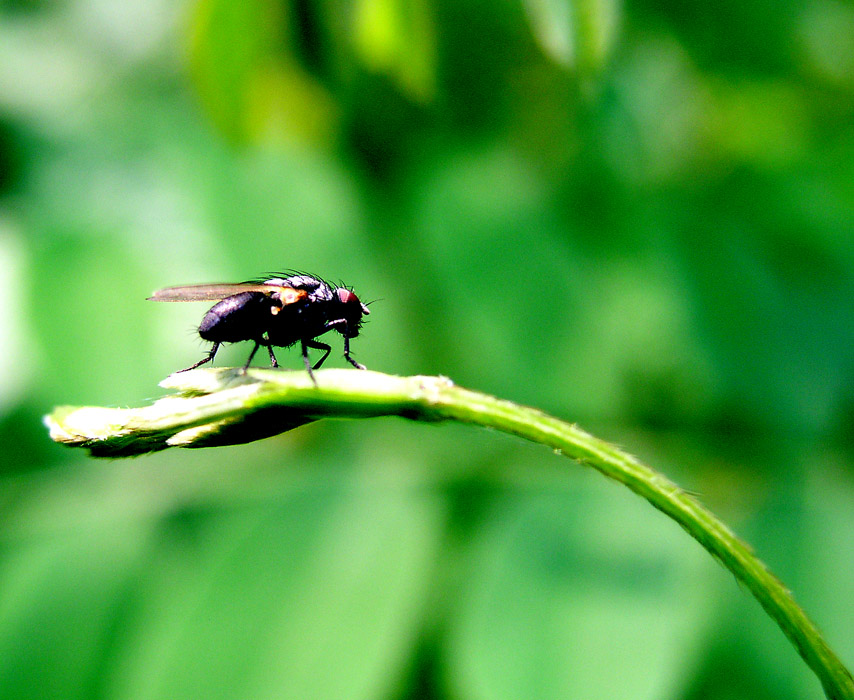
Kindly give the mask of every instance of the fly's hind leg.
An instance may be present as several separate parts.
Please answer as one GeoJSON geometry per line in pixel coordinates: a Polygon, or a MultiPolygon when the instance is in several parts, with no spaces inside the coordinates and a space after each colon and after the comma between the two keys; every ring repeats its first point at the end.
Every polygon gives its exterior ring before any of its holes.
{"type": "Polygon", "coordinates": [[[196,368],[202,365],[213,361],[215,355],[221,343],[215,342],[209,353],[207,357],[206,357],[189,367],[179,371],[180,372],[185,372],[196,368]]]}

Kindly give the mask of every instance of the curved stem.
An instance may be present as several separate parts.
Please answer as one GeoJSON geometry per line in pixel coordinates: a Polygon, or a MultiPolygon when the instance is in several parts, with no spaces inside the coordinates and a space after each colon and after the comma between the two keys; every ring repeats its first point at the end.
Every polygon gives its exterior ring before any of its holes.
{"type": "Polygon", "coordinates": [[[170,376],[161,385],[181,392],[139,409],[114,409],[94,407],[59,407],[45,419],[54,440],[70,445],[87,447],[95,456],[124,456],[164,449],[171,446],[197,447],[239,443],[273,435],[323,417],[354,418],[395,415],[417,420],[453,420],[496,429],[552,448],[622,483],[674,520],[741,581],[777,623],[819,679],[827,696],[835,700],[854,700],[854,680],[785,587],[735,534],[685,491],[632,456],[574,426],[539,411],[458,387],[443,377],[400,377],[358,370],[325,370],[316,373],[317,385],[304,373],[263,370],[201,369],[170,376]]]}

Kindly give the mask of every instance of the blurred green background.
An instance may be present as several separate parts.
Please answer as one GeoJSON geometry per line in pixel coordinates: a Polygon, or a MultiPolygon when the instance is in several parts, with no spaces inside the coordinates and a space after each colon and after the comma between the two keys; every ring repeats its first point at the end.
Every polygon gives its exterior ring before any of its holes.
{"type": "MultiPolygon", "coordinates": [[[[320,423],[243,447],[168,452],[131,461],[96,461],[50,443],[40,418],[56,404],[138,405],[162,394],[160,378],[203,357],[204,345],[193,332],[206,306],[147,304],[149,292],[165,285],[241,280],[292,267],[344,282],[375,304],[353,354],[371,369],[393,373],[441,373],[464,385],[542,408],[622,445],[690,489],[734,527],[784,580],[850,667],[854,655],[854,5],[837,0],[691,2],[598,0],[244,0],[1,0],[0,22],[0,698],[238,699],[787,699],[820,697],[820,686],[758,604],[676,526],[623,488],[542,449],[470,427],[417,425],[398,420],[320,423]]],[[[243,363],[248,345],[221,351],[217,365],[243,363]]],[[[279,351],[281,364],[299,369],[298,351],[279,351]]],[[[338,335],[329,366],[344,366],[338,335]]]]}

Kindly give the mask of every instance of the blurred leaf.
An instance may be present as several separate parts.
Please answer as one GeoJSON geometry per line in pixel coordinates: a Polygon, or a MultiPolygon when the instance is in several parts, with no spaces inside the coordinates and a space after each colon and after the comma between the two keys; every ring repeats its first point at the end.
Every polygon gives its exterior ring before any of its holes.
{"type": "Polygon", "coordinates": [[[712,11],[706,6],[685,0],[641,0],[631,4],[631,9],[638,17],[640,26],[647,23],[659,30],[664,29],[687,48],[704,71],[713,72],[720,69],[733,74],[743,73],[754,75],[790,72],[796,68],[795,54],[792,50],[792,36],[794,27],[807,3],[800,0],[719,0],[712,11]]]}
{"type": "MultiPolygon", "coordinates": [[[[57,392],[68,392],[76,397],[101,396],[105,402],[116,402],[115,389],[119,383],[128,394],[145,395],[150,391],[148,380],[135,369],[146,364],[147,338],[139,331],[145,327],[138,314],[145,293],[138,292],[138,302],[133,301],[133,291],[145,285],[141,262],[125,240],[114,238],[59,236],[42,242],[32,266],[38,276],[30,280],[28,301],[33,321],[39,329],[40,399],[50,402],[57,392]],[[63,298],[60,306],[44,303],[44,280],[49,280],[50,289],[63,298]],[[117,337],[131,342],[117,346],[117,337]]],[[[65,222],[51,222],[58,227],[64,225],[76,232],[90,223],[78,220],[71,213],[65,222]]]]}
{"type": "Polygon", "coordinates": [[[708,146],[716,158],[723,157],[737,161],[752,162],[761,167],[772,167],[788,164],[805,153],[807,134],[807,96],[794,89],[787,83],[755,82],[751,83],[731,81],[710,84],[711,102],[706,120],[707,137],[712,141],[708,146]]]}
{"type": "Polygon", "coordinates": [[[581,76],[588,77],[600,70],[611,52],[618,30],[621,0],[522,0],[535,37],[543,50],[551,59],[564,66],[578,71],[581,76]]]}
{"type": "Polygon", "coordinates": [[[803,557],[800,574],[804,591],[802,597],[816,613],[820,626],[826,631],[827,637],[842,658],[848,662],[849,668],[854,667],[854,634],[851,629],[854,617],[854,556],[854,471],[846,467],[844,454],[821,454],[816,456],[814,463],[807,466],[809,473],[806,490],[806,520],[803,535],[803,557]]]}
{"type": "Polygon", "coordinates": [[[220,128],[233,137],[246,136],[246,114],[249,108],[249,91],[260,65],[270,60],[274,43],[280,38],[282,18],[276,3],[257,0],[235,3],[222,0],[200,0],[197,4],[191,36],[192,59],[198,90],[220,128]]]}
{"type": "Polygon", "coordinates": [[[30,345],[29,330],[26,325],[25,316],[23,266],[24,245],[16,231],[8,229],[5,222],[0,217],[0,297],[3,301],[0,311],[0,413],[7,411],[14,399],[21,394],[31,375],[29,364],[21,349],[30,345]]]}
{"type": "Polygon", "coordinates": [[[0,651],[0,697],[23,698],[236,698],[367,699],[386,696],[402,676],[419,627],[443,521],[440,503],[429,494],[403,488],[367,489],[328,472],[325,485],[293,488],[282,493],[257,495],[242,502],[225,493],[225,502],[177,503],[162,517],[139,516],[136,496],[131,511],[114,509],[114,498],[91,499],[84,518],[96,523],[68,527],[74,503],[59,526],[23,520],[16,525],[30,535],[3,533],[4,555],[0,562],[0,651]]]}
{"type": "Polygon", "coordinates": [[[334,109],[328,95],[283,49],[287,22],[284,5],[273,0],[248,0],[241,2],[226,0],[199,0],[193,20],[191,39],[191,56],[193,73],[200,96],[214,122],[230,138],[239,142],[263,140],[291,140],[295,137],[320,145],[329,141],[334,120],[334,109]]]}
{"type": "Polygon", "coordinates": [[[854,43],[850,39],[854,34],[854,8],[848,3],[837,0],[816,0],[805,5],[799,22],[798,33],[806,65],[821,79],[849,90],[854,89],[854,43]]]}
{"type": "MultiPolygon", "coordinates": [[[[612,164],[617,178],[631,187],[649,183],[681,182],[686,174],[703,165],[699,155],[709,114],[708,98],[703,83],[704,76],[694,68],[685,49],[669,38],[641,38],[626,47],[625,54],[614,70],[611,88],[614,105],[603,111],[601,119],[601,142],[595,145],[612,164]]],[[[630,226],[636,222],[630,218],[624,223],[630,226]]],[[[665,193],[655,190],[657,199],[665,193]]]]}
{"type": "Polygon", "coordinates": [[[127,636],[129,654],[115,679],[117,695],[141,698],[262,698],[269,697],[366,699],[384,695],[401,676],[409,648],[416,633],[429,567],[435,552],[438,513],[429,501],[396,492],[369,499],[326,490],[296,495],[279,505],[219,516],[203,525],[195,562],[182,553],[180,527],[141,584],[137,626],[127,636]]]}
{"type": "Polygon", "coordinates": [[[121,616],[125,599],[143,553],[150,544],[148,527],[132,527],[125,523],[114,523],[109,528],[74,528],[14,545],[4,538],[0,570],[0,685],[0,698],[31,698],[65,700],[92,698],[100,684],[105,652],[111,645],[117,618],[121,616]]]}
{"type": "Polygon", "coordinates": [[[677,697],[699,659],[711,614],[716,584],[698,548],[687,545],[679,529],[643,510],[641,502],[619,497],[595,483],[576,493],[549,488],[497,502],[490,524],[474,545],[473,557],[452,630],[447,663],[455,696],[485,700],[586,698],[631,698],[635,700],[677,697]]]}
{"type": "MultiPolygon", "coordinates": [[[[854,473],[845,469],[832,451],[815,454],[798,440],[789,440],[773,461],[773,477],[758,494],[743,527],[765,561],[786,580],[797,600],[813,613],[817,625],[843,661],[851,668],[854,660],[854,636],[851,631],[854,613],[854,510],[854,473]],[[784,452],[797,455],[794,460],[785,457],[784,452]],[[783,477],[797,472],[796,479],[783,477]]],[[[813,698],[817,696],[815,680],[796,659],[792,646],[770,626],[761,611],[744,596],[736,594],[723,598],[715,620],[713,639],[702,676],[702,690],[691,697],[749,697],[764,700],[813,698]]]]}
{"type": "Polygon", "coordinates": [[[353,40],[358,54],[369,69],[389,75],[409,97],[421,102],[431,101],[435,92],[436,41],[432,16],[432,6],[429,0],[357,0],[354,15],[354,33],[353,40]]]}
{"type": "Polygon", "coordinates": [[[821,239],[806,234],[810,227],[781,219],[775,227],[770,212],[757,213],[780,196],[778,188],[766,189],[756,177],[745,183],[733,177],[718,194],[721,210],[718,220],[686,222],[685,240],[679,242],[692,272],[697,320],[706,325],[729,412],[737,411],[761,425],[805,433],[828,430],[833,414],[849,390],[854,330],[850,316],[854,274],[842,260],[828,257],[821,239]],[[732,197],[751,200],[753,208],[743,210],[729,201],[732,197]],[[820,267],[821,273],[816,276],[813,266],[820,267]]]}

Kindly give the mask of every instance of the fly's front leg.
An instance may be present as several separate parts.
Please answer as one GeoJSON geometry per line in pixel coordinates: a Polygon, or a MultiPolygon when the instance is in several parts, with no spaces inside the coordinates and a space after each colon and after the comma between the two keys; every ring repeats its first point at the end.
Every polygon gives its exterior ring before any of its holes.
{"type": "Polygon", "coordinates": [[[350,354],[349,341],[349,337],[344,336],[344,356],[347,361],[357,369],[365,370],[367,368],[365,366],[357,362],[352,358],[350,354]]]}
{"type": "Polygon", "coordinates": [[[325,331],[333,329],[337,330],[344,336],[344,357],[351,365],[358,369],[365,370],[365,366],[357,362],[351,357],[349,345],[350,338],[347,334],[347,329],[348,325],[346,319],[338,319],[327,323],[325,327],[325,331]]]}

